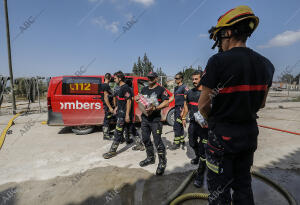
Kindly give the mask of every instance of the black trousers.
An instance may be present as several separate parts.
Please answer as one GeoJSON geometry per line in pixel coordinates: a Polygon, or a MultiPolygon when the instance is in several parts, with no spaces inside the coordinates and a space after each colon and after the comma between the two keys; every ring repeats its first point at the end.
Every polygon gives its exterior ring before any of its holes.
{"type": "Polygon", "coordinates": [[[109,127],[111,122],[114,120],[116,120],[114,116],[111,112],[110,113],[108,109],[109,108],[105,109],[105,115],[103,125],[105,127],[109,127]]]}
{"type": "Polygon", "coordinates": [[[198,123],[191,119],[188,130],[189,144],[193,149],[195,153],[196,157],[200,157],[202,161],[204,161],[206,157],[205,156],[205,146],[207,142],[208,129],[204,128],[201,127],[198,123]]]}
{"type": "Polygon", "coordinates": [[[180,142],[184,142],[184,130],[182,122],[180,115],[183,108],[183,106],[175,106],[174,118],[174,122],[173,129],[175,134],[174,141],[175,144],[179,144],[180,142]]]}
{"type": "Polygon", "coordinates": [[[135,137],[139,135],[138,134],[135,124],[132,122],[128,123],[127,122],[124,128],[125,130],[124,129],[125,133],[125,136],[129,138],[130,136],[130,134],[135,137]]]}
{"type": "Polygon", "coordinates": [[[159,154],[160,153],[165,153],[165,147],[162,140],[161,136],[162,132],[162,122],[160,122],[160,119],[155,119],[151,121],[150,121],[146,119],[142,119],[141,127],[142,133],[142,139],[144,144],[146,148],[149,147],[153,147],[153,144],[150,137],[152,132],[154,143],[159,154]]]}
{"type": "Polygon", "coordinates": [[[123,134],[126,126],[128,126],[128,123],[125,122],[125,118],[121,117],[119,117],[118,119],[117,117],[117,122],[114,135],[114,141],[121,143],[119,142],[121,142],[123,137],[124,137],[123,134]]]}
{"type": "Polygon", "coordinates": [[[234,205],[254,205],[253,194],[251,184],[251,177],[250,170],[253,163],[254,152],[256,148],[256,143],[258,132],[257,127],[245,125],[241,126],[232,126],[226,125],[216,129],[209,130],[208,141],[206,148],[206,163],[208,168],[207,179],[208,189],[210,193],[209,200],[209,205],[229,205],[232,200],[234,205]],[[234,190],[232,196],[230,190],[234,190]]]}

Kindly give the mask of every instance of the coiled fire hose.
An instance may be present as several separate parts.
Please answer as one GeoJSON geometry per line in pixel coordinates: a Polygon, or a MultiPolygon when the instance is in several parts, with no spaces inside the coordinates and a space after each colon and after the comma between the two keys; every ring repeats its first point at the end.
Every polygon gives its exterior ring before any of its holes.
{"type": "MultiPolygon", "coordinates": [[[[169,196],[165,202],[163,202],[163,205],[178,205],[185,201],[193,199],[197,199],[208,200],[209,194],[205,193],[189,193],[181,195],[180,195],[188,185],[191,181],[196,173],[196,171],[193,171],[192,173],[188,175],[179,187],[169,196]]],[[[267,184],[271,186],[276,189],[279,193],[283,195],[290,205],[297,205],[297,203],[293,196],[284,188],[273,181],[272,180],[257,172],[252,170],[251,175],[263,181],[267,184]]]]}
{"type": "MultiPolygon", "coordinates": [[[[196,170],[189,175],[188,176],[176,190],[169,196],[165,202],[163,202],[163,205],[177,205],[185,201],[193,199],[199,199],[208,200],[209,194],[205,193],[189,193],[181,195],[180,195],[184,190],[193,178],[196,173],[196,170]]],[[[298,205],[298,204],[294,198],[287,190],[270,179],[261,174],[257,172],[252,170],[251,175],[260,179],[274,188],[285,197],[285,198],[289,203],[291,205],[298,205]]],[[[298,135],[300,135],[300,133],[294,132],[289,131],[271,127],[262,125],[257,125],[260,127],[288,133],[298,135]]]]}

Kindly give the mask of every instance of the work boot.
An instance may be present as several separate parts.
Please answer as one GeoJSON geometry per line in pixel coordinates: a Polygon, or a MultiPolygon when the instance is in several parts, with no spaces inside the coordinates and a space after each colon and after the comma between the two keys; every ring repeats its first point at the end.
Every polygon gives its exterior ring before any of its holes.
{"type": "Polygon", "coordinates": [[[123,144],[125,141],[125,139],[123,135],[120,140],[120,144],[123,144]]]}
{"type": "Polygon", "coordinates": [[[184,150],[186,145],[184,140],[182,143],[181,141],[182,150],[184,150]]]}
{"type": "Polygon", "coordinates": [[[199,163],[199,156],[196,156],[195,158],[191,160],[191,164],[195,165],[199,163]]]}
{"type": "Polygon", "coordinates": [[[106,140],[111,140],[112,138],[109,132],[109,127],[105,127],[101,128],[103,129],[103,139],[106,140]]]}
{"type": "Polygon", "coordinates": [[[158,153],[159,163],[156,171],[156,175],[163,175],[164,172],[166,167],[167,161],[165,152],[161,153],[158,153]]]}
{"type": "Polygon", "coordinates": [[[145,149],[145,148],[139,136],[136,136],[136,140],[134,141],[136,141],[136,145],[131,149],[135,151],[141,150],[139,151],[144,151],[145,149]]]}
{"type": "Polygon", "coordinates": [[[146,147],[146,150],[147,158],[139,163],[140,166],[143,167],[147,166],[151,164],[154,164],[155,163],[155,159],[154,150],[153,146],[149,146],[151,147],[146,147]]]}
{"type": "Polygon", "coordinates": [[[125,140],[127,145],[133,143],[133,139],[129,136],[131,135],[125,135],[125,140]]]}
{"type": "Polygon", "coordinates": [[[144,144],[139,142],[137,143],[136,144],[132,149],[132,150],[136,151],[141,150],[139,151],[144,151],[145,149],[144,145],[142,145],[144,144]]]}
{"type": "Polygon", "coordinates": [[[204,176],[205,171],[206,167],[206,163],[204,159],[203,161],[201,158],[199,165],[195,179],[194,184],[195,187],[200,188],[203,186],[204,176]]]}
{"type": "Polygon", "coordinates": [[[103,153],[103,158],[106,159],[112,158],[113,157],[117,155],[117,154],[116,152],[119,145],[119,142],[113,141],[113,142],[109,151],[110,152],[108,152],[104,154],[103,153]]]}
{"type": "Polygon", "coordinates": [[[173,142],[173,144],[171,145],[169,149],[171,150],[175,150],[180,148],[180,143],[179,142],[177,143],[173,142]]]}

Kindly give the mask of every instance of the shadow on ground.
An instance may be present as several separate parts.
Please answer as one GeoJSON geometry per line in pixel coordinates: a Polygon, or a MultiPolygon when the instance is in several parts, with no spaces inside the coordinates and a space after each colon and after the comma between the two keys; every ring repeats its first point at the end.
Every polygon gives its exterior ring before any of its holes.
{"type": "MultiPolygon", "coordinates": [[[[90,169],[85,172],[74,175],[61,177],[44,181],[30,181],[19,183],[11,183],[0,186],[0,205],[12,205],[53,204],[57,205],[61,204],[68,205],[127,205],[147,205],[160,204],[180,185],[183,180],[190,172],[178,173],[174,173],[163,176],[156,176],[142,169],[125,168],[113,167],[107,167],[90,169]]],[[[283,158],[273,162],[270,166],[259,170],[259,172],[269,177],[288,190],[299,202],[300,198],[298,194],[300,187],[300,170],[286,170],[270,167],[275,167],[287,160],[291,162],[296,162],[300,155],[300,148],[298,150],[283,158]]],[[[284,198],[273,189],[261,181],[253,178],[253,187],[256,204],[261,205],[269,204],[276,205],[282,205],[287,204],[284,198]]],[[[191,183],[185,191],[185,193],[194,192],[206,192],[207,188],[206,183],[202,189],[196,189],[191,183]]],[[[194,200],[183,203],[186,205],[200,204],[206,204],[206,201],[194,200]]],[[[176,167],[173,172],[182,168],[176,167]]],[[[184,166],[188,166],[187,162],[184,166]]]]}

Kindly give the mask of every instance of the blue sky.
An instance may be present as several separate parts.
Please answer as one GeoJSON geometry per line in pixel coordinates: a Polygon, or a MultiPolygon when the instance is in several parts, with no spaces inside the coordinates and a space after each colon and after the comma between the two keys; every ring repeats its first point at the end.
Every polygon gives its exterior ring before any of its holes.
{"type": "MultiPolygon", "coordinates": [[[[185,66],[193,65],[205,67],[208,58],[217,52],[210,49],[214,42],[208,39],[207,30],[216,24],[218,17],[230,9],[240,5],[248,5],[253,9],[256,15],[260,17],[260,24],[248,42],[248,46],[269,58],[275,66],[277,74],[281,72],[285,66],[296,64],[300,59],[300,0],[294,0],[206,0],[73,0],[9,0],[8,4],[9,10],[14,77],[27,76],[55,76],[73,74],[81,68],[90,64],[85,74],[103,74],[107,72],[114,72],[121,69],[125,72],[130,72],[135,61],[146,52],[155,67],[161,67],[169,75],[173,75],[185,66]],[[127,22],[137,20],[123,35],[123,28],[127,22]],[[25,31],[23,25],[26,21],[31,22],[25,31]],[[22,25],[24,32],[20,33],[22,25]],[[116,42],[115,39],[122,34],[116,42]]],[[[0,62],[0,74],[8,76],[7,50],[3,6],[3,1],[0,1],[0,62]]],[[[298,74],[300,70],[300,63],[293,70],[293,74],[298,74]]]]}

